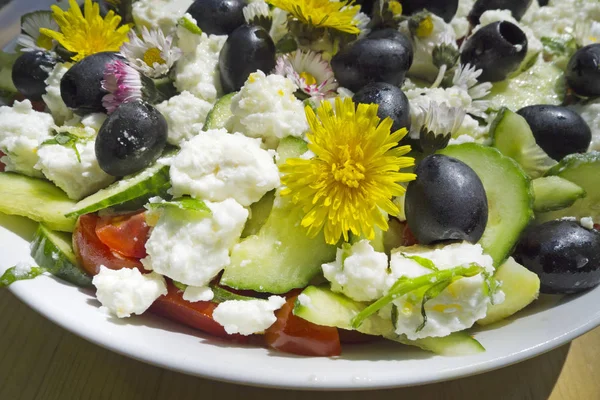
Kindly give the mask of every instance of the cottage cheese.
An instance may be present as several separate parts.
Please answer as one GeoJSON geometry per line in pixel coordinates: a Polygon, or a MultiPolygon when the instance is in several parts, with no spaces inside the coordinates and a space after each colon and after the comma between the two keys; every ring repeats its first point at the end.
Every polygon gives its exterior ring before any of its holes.
{"type": "Polygon", "coordinates": [[[181,92],[188,91],[195,96],[212,104],[216,102],[217,98],[223,95],[220,78],[218,63],[220,52],[228,36],[212,35],[208,36],[204,32],[199,40],[199,43],[193,51],[185,52],[176,64],[174,71],[174,86],[181,92]]]}
{"type": "Polygon", "coordinates": [[[164,209],[146,244],[147,257],[141,261],[146,269],[155,271],[172,279],[187,285],[202,287],[207,285],[214,276],[230,263],[229,251],[238,242],[248,216],[248,211],[232,199],[228,199],[220,203],[205,202],[212,213],[209,217],[204,217],[194,212],[170,208],[164,209]]]}
{"type": "Polygon", "coordinates": [[[168,124],[168,142],[179,147],[183,141],[188,140],[197,135],[202,129],[207,116],[212,108],[212,104],[206,101],[196,97],[189,92],[185,91],[184,92],[156,106],[165,118],[168,124]]]}
{"type": "MultiPolygon", "coordinates": [[[[415,332],[423,321],[421,314],[421,298],[412,292],[393,301],[398,310],[396,333],[405,335],[412,340],[427,337],[437,337],[446,336],[451,333],[469,328],[478,320],[485,317],[490,300],[484,291],[485,278],[480,274],[473,277],[460,279],[454,282],[437,297],[427,302],[425,308],[428,318],[426,325],[421,331],[415,332]]],[[[439,270],[447,269],[470,263],[476,263],[483,267],[488,273],[493,273],[494,269],[491,257],[484,254],[480,244],[473,245],[465,242],[450,245],[434,247],[418,246],[399,248],[392,252],[390,266],[392,275],[397,278],[404,277],[413,278],[428,274],[432,272],[407,256],[417,256],[431,260],[439,270]]],[[[502,299],[501,294],[498,299],[502,299]]]]}
{"type": "Polygon", "coordinates": [[[97,133],[100,129],[103,124],[108,117],[108,115],[104,113],[91,113],[93,114],[88,114],[82,118],[80,122],[84,127],[93,129],[97,133]]]}
{"type": "Polygon", "coordinates": [[[118,270],[111,270],[101,265],[99,273],[93,279],[93,283],[97,290],[96,295],[101,304],[115,314],[120,318],[124,318],[128,317],[132,314],[141,314],[145,312],[159,296],[167,294],[167,287],[164,278],[157,273],[143,274],[137,269],[131,269],[125,268],[118,270]]]}
{"type": "Polygon", "coordinates": [[[213,312],[213,319],[218,323],[223,326],[228,334],[234,334],[249,335],[262,332],[271,326],[276,320],[274,312],[282,307],[285,303],[285,298],[277,296],[272,296],[267,300],[258,299],[256,300],[232,300],[221,303],[217,306],[213,312]]]}
{"type": "Polygon", "coordinates": [[[274,148],[278,145],[279,140],[287,136],[301,137],[308,128],[303,103],[294,96],[297,87],[291,80],[279,75],[265,75],[261,70],[251,74],[239,93],[232,98],[231,110],[233,114],[230,123],[232,131],[240,132],[250,137],[261,138],[268,148],[274,148]]]}
{"type": "Polygon", "coordinates": [[[190,302],[209,301],[213,299],[214,295],[213,291],[208,287],[205,286],[201,287],[191,286],[187,286],[183,294],[183,299],[190,302]]]}
{"type": "Polygon", "coordinates": [[[79,200],[106,187],[116,180],[115,178],[105,173],[100,167],[96,158],[94,140],[88,140],[82,143],[77,143],[76,146],[80,155],[81,163],[77,158],[75,151],[71,148],[57,144],[48,145],[44,145],[39,148],[38,153],[39,159],[35,167],[43,172],[47,179],[52,181],[68,195],[68,197],[74,200],[79,200]]]}
{"type": "Polygon", "coordinates": [[[13,107],[6,106],[0,107],[0,151],[4,152],[6,155],[0,158],[0,161],[6,165],[5,171],[11,171],[34,177],[43,177],[42,173],[34,167],[38,161],[37,148],[44,141],[51,138],[51,130],[54,124],[53,118],[50,114],[34,111],[31,103],[28,99],[21,102],[15,102],[13,107]]]}
{"type": "Polygon", "coordinates": [[[581,226],[588,229],[593,229],[594,227],[594,221],[592,217],[591,216],[589,217],[585,217],[581,218],[580,223],[581,226]]]}
{"type": "Polygon", "coordinates": [[[73,118],[73,113],[65,104],[61,96],[60,84],[62,78],[69,68],[64,64],[58,62],[45,81],[46,85],[46,94],[42,95],[42,98],[54,119],[55,123],[59,125],[72,118],[73,118]]]}
{"type": "Polygon", "coordinates": [[[261,199],[264,194],[278,187],[280,182],[278,169],[274,162],[274,152],[265,150],[260,147],[260,140],[249,138],[239,133],[229,134],[224,130],[210,130],[199,135],[184,143],[180,152],[172,161],[170,173],[171,178],[173,195],[178,196],[187,194],[196,197],[213,201],[222,201],[231,197],[244,206],[248,206],[261,199]]]}
{"type": "Polygon", "coordinates": [[[379,299],[396,280],[388,273],[388,259],[386,254],[375,251],[366,239],[351,246],[347,244],[337,250],[336,258],[334,262],[323,264],[322,267],[325,278],[331,282],[331,291],[339,292],[356,301],[373,301],[379,299]]]}
{"type": "Polygon", "coordinates": [[[459,0],[458,4],[458,8],[456,13],[454,17],[450,23],[455,32],[456,38],[460,39],[464,37],[469,33],[470,27],[470,23],[467,18],[469,14],[475,3],[475,0],[459,0]]]}
{"type": "Polygon", "coordinates": [[[174,30],[177,24],[178,19],[184,15],[186,11],[193,2],[193,0],[138,0],[133,3],[132,10],[133,19],[137,27],[145,26],[150,29],[159,27],[166,35],[174,30]]]}
{"type": "Polygon", "coordinates": [[[600,99],[597,99],[586,104],[582,104],[569,106],[570,108],[581,115],[581,116],[586,122],[590,128],[592,134],[592,138],[590,146],[588,151],[600,151],[600,99]]]}

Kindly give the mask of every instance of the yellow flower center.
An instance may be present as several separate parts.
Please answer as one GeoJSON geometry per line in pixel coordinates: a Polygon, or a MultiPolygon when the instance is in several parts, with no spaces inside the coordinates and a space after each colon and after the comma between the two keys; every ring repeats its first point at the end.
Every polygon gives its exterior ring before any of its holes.
{"type": "Polygon", "coordinates": [[[145,52],[143,56],[143,60],[148,66],[152,66],[156,63],[160,64],[161,65],[165,64],[166,62],[161,56],[161,51],[157,48],[150,48],[145,52]]]}
{"type": "Polygon", "coordinates": [[[343,165],[337,164],[332,164],[331,168],[333,176],[335,180],[342,183],[348,187],[353,188],[358,188],[361,181],[365,179],[365,169],[362,163],[356,162],[352,160],[347,160],[343,165]]]}
{"type": "Polygon", "coordinates": [[[40,34],[36,42],[37,46],[48,50],[52,49],[53,43],[53,39],[48,36],[44,34],[40,34]]]}
{"type": "Polygon", "coordinates": [[[433,31],[434,26],[433,23],[431,16],[427,16],[420,22],[416,30],[416,35],[421,38],[427,37],[431,35],[433,31]]]}
{"type": "Polygon", "coordinates": [[[311,74],[305,71],[305,72],[300,73],[299,77],[305,80],[306,85],[312,85],[317,84],[317,81],[315,77],[311,74]]]}
{"type": "Polygon", "coordinates": [[[401,15],[403,11],[403,9],[401,3],[398,1],[393,0],[388,3],[388,8],[391,13],[395,16],[401,15]]]}

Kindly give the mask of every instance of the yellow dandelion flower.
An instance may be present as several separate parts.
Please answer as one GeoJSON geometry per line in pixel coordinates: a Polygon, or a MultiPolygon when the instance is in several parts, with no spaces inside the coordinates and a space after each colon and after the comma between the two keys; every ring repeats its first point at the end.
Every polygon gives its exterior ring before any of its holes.
{"type": "Polygon", "coordinates": [[[336,1],[336,2],[325,0],[267,0],[268,3],[287,12],[302,23],[308,25],[318,28],[328,28],[351,34],[359,34],[360,30],[358,26],[359,21],[355,18],[360,10],[360,6],[351,6],[347,0],[336,1]]]}
{"type": "Polygon", "coordinates": [[[359,104],[357,108],[350,98],[342,99],[336,97],[335,110],[329,102],[323,102],[315,113],[308,105],[305,109],[310,128],[308,135],[309,149],[316,155],[311,159],[290,158],[281,166],[282,184],[287,187],[281,191],[281,196],[291,196],[292,204],[301,208],[305,214],[301,223],[308,229],[308,235],[314,237],[323,229],[327,243],[336,244],[342,235],[347,242],[349,232],[372,239],[375,233],[374,228],[388,229],[387,221],[382,211],[395,216],[399,211],[391,197],[404,194],[405,190],[399,183],[416,179],[415,174],[399,172],[404,168],[414,166],[414,158],[404,157],[410,150],[410,146],[398,146],[398,142],[407,134],[406,128],[390,133],[393,122],[389,117],[382,121],[377,115],[378,105],[359,104]]]}
{"type": "Polygon", "coordinates": [[[70,8],[67,12],[56,6],[52,6],[53,16],[60,28],[60,33],[46,28],[39,29],[41,33],[57,41],[69,51],[76,54],[72,59],[78,61],[89,55],[106,51],[118,51],[123,43],[127,40],[127,35],[130,29],[130,25],[119,26],[122,18],[115,14],[112,10],[108,12],[104,19],[100,16],[99,5],[89,0],[85,0],[84,10],[83,14],[76,0],[69,0],[70,8]]]}

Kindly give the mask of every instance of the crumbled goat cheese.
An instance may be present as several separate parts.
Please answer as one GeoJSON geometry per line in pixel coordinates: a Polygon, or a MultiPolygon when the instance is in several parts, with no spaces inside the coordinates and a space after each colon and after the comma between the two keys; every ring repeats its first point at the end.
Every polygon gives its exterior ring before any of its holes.
{"type": "Polygon", "coordinates": [[[458,4],[458,8],[456,13],[450,24],[454,30],[457,39],[463,38],[469,33],[470,29],[470,23],[467,17],[473,7],[475,0],[459,0],[458,4]]]}
{"type": "Polygon", "coordinates": [[[558,1],[551,1],[548,6],[540,7],[525,14],[521,23],[529,27],[538,38],[547,37],[554,37],[565,34],[569,34],[574,35],[578,25],[584,25],[589,24],[593,21],[600,21],[600,2],[597,0],[562,0],[558,1]]]}
{"type": "Polygon", "coordinates": [[[143,314],[159,296],[167,294],[167,288],[165,280],[162,276],[154,272],[147,274],[143,274],[137,269],[124,268],[119,270],[111,270],[102,265],[98,274],[94,277],[92,282],[97,289],[96,296],[102,305],[120,318],[124,318],[128,317],[132,314],[143,314]]]}
{"type": "Polygon", "coordinates": [[[582,104],[569,106],[569,108],[578,113],[586,122],[590,128],[592,134],[592,138],[590,146],[588,151],[600,151],[600,99],[597,99],[586,104],[582,104]]]}
{"type": "Polygon", "coordinates": [[[214,294],[212,290],[208,287],[204,286],[205,287],[187,286],[183,294],[183,299],[190,302],[210,301],[214,298],[214,294]]]}
{"type": "Polygon", "coordinates": [[[231,110],[233,115],[229,123],[232,131],[240,132],[250,137],[262,138],[267,147],[274,148],[278,145],[279,140],[287,136],[301,137],[308,128],[303,103],[295,97],[294,93],[297,89],[296,85],[290,80],[280,75],[265,75],[261,70],[251,74],[243,87],[232,99],[231,110]]]}
{"type": "Polygon", "coordinates": [[[594,227],[594,221],[592,217],[591,216],[589,217],[585,217],[581,218],[580,223],[582,227],[589,229],[593,229],[594,227]]]}
{"type": "Polygon", "coordinates": [[[81,119],[80,123],[85,127],[93,129],[97,133],[107,118],[107,114],[103,113],[92,113],[88,114],[81,119]]]}
{"type": "Polygon", "coordinates": [[[299,295],[297,299],[300,304],[301,305],[305,307],[310,308],[312,305],[312,301],[310,297],[303,293],[299,295]]]}
{"type": "Polygon", "coordinates": [[[53,117],[56,124],[59,125],[72,118],[74,114],[66,105],[63,100],[61,94],[60,86],[62,78],[69,68],[64,63],[57,63],[45,81],[46,85],[46,94],[42,95],[42,98],[53,117]]]}
{"type": "Polygon", "coordinates": [[[5,170],[15,172],[34,177],[43,177],[42,173],[34,168],[38,160],[37,150],[39,145],[44,141],[51,138],[51,130],[54,124],[53,118],[50,114],[34,111],[30,100],[25,100],[21,102],[15,102],[13,107],[6,106],[0,107],[0,149],[5,155],[0,158],[0,162],[5,164],[5,170]]]}
{"type": "Polygon", "coordinates": [[[35,265],[33,263],[29,262],[18,262],[15,266],[12,272],[15,278],[21,278],[25,277],[29,274],[30,274],[32,269],[35,265]]]}
{"type": "Polygon", "coordinates": [[[147,257],[141,261],[146,269],[155,271],[172,279],[187,285],[202,287],[208,285],[211,279],[230,263],[229,251],[238,242],[248,216],[248,211],[233,199],[228,199],[220,203],[205,202],[212,214],[207,217],[195,212],[172,208],[164,209],[146,244],[147,257]]]}
{"type": "Polygon", "coordinates": [[[133,18],[136,26],[139,27],[145,26],[150,29],[155,28],[160,28],[166,35],[174,30],[177,24],[178,19],[184,15],[186,11],[193,2],[193,0],[139,0],[132,3],[132,11],[133,18]]]}
{"type": "Polygon", "coordinates": [[[244,206],[248,206],[261,199],[264,194],[278,187],[280,182],[278,169],[274,162],[274,155],[272,151],[263,150],[260,146],[260,140],[249,138],[239,133],[228,134],[224,129],[207,131],[182,144],[181,151],[172,160],[170,172],[173,195],[178,196],[186,194],[196,197],[213,201],[222,201],[231,197],[244,206]]]}
{"type": "Polygon", "coordinates": [[[277,296],[272,296],[267,300],[258,299],[256,300],[232,300],[221,303],[217,306],[213,312],[213,319],[218,323],[223,326],[228,334],[234,334],[249,335],[262,332],[276,322],[276,317],[274,312],[282,307],[286,303],[285,298],[277,296]]]}
{"type": "Polygon", "coordinates": [[[168,142],[179,147],[183,141],[188,140],[199,134],[203,127],[207,116],[212,108],[212,104],[206,101],[196,97],[189,92],[185,91],[180,94],[169,99],[155,106],[164,116],[168,124],[168,142]]]}

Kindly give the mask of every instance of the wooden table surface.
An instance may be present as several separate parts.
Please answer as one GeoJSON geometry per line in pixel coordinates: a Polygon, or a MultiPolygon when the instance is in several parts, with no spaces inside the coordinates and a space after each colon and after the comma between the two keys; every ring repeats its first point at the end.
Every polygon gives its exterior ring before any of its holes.
{"type": "MultiPolygon", "coordinates": [[[[278,390],[247,387],[201,379],[151,366],[119,355],[90,343],[60,328],[28,308],[6,290],[0,290],[0,400],[59,400],[82,399],[88,400],[113,399],[123,400],[136,399],[144,400],[173,399],[179,400],[228,399],[252,399],[321,400],[330,399],[333,393],[278,390]]],[[[570,344],[528,361],[493,372],[449,382],[419,387],[380,391],[340,393],[334,395],[342,399],[396,400],[405,399],[475,400],[540,399],[563,400],[600,400],[600,327],[570,344]]]]}

